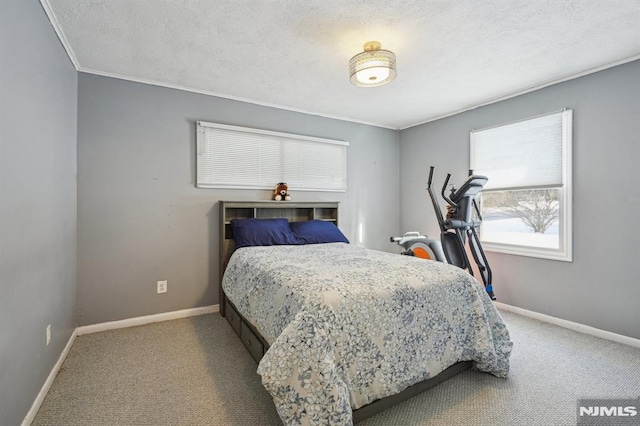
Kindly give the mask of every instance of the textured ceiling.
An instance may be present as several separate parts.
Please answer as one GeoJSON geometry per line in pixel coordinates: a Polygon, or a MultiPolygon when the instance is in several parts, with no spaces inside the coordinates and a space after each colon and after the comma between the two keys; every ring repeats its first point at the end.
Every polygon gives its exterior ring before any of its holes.
{"type": "Polygon", "coordinates": [[[366,1],[344,0],[225,0],[41,0],[78,70],[146,82],[387,127],[404,128],[625,61],[640,58],[640,0],[440,0],[366,1]],[[369,40],[381,41],[383,49],[393,50],[397,57],[398,77],[388,85],[375,88],[357,88],[348,82],[348,61],[369,40]]]}

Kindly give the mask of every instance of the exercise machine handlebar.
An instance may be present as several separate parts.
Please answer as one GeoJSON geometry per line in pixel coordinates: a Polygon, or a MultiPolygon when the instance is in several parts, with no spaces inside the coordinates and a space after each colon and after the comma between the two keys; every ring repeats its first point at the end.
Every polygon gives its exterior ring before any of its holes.
{"type": "Polygon", "coordinates": [[[434,166],[430,166],[430,169],[427,190],[433,205],[434,211],[436,215],[437,221],[442,232],[446,231],[446,228],[444,226],[444,219],[441,212],[439,204],[437,200],[437,197],[432,187],[433,177],[435,169],[434,166]]]}
{"type": "Polygon", "coordinates": [[[451,173],[447,173],[447,175],[443,185],[442,188],[441,194],[443,198],[452,207],[457,207],[457,204],[450,199],[445,193],[448,183],[451,177],[451,173]]]}

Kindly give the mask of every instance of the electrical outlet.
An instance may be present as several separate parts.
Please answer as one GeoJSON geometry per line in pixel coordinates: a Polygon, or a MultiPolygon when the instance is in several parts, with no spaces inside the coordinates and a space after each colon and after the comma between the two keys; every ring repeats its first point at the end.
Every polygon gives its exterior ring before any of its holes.
{"type": "Polygon", "coordinates": [[[50,343],[51,339],[51,326],[49,323],[46,328],[46,343],[47,347],[50,343]]]}
{"type": "Polygon", "coordinates": [[[164,281],[157,281],[157,293],[166,293],[167,291],[168,284],[167,280],[162,280],[164,281]]]}

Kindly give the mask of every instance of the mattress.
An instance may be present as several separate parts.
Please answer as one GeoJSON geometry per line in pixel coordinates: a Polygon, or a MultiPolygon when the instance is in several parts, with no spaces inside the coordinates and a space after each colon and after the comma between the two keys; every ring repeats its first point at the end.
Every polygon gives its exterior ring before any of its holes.
{"type": "Polygon", "coordinates": [[[238,310],[262,335],[271,345],[257,367],[263,384],[272,396],[279,414],[285,424],[318,424],[347,425],[352,423],[352,411],[376,400],[395,394],[416,383],[431,378],[457,362],[472,360],[475,368],[499,377],[507,377],[512,344],[506,326],[481,284],[463,270],[443,263],[372,250],[343,243],[331,243],[297,246],[246,247],[236,250],[229,261],[222,283],[225,293],[238,310]]]}

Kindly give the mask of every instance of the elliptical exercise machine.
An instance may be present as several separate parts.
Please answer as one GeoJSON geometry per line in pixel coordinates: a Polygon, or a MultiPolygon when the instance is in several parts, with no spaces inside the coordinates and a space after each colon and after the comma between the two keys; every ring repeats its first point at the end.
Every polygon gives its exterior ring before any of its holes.
{"type": "Polygon", "coordinates": [[[441,243],[447,262],[466,270],[473,276],[473,270],[465,249],[465,245],[468,239],[470,250],[481,276],[486,291],[492,300],[496,300],[492,285],[492,273],[478,236],[476,229],[482,224],[482,218],[478,207],[475,198],[482,190],[489,178],[479,175],[474,175],[471,169],[467,180],[458,188],[453,185],[448,197],[445,192],[452,174],[447,174],[441,193],[442,197],[448,204],[446,218],[442,214],[436,195],[432,187],[432,181],[435,167],[431,165],[427,190],[431,199],[441,231],[441,243]],[[473,217],[474,212],[476,213],[476,221],[473,217]]]}

